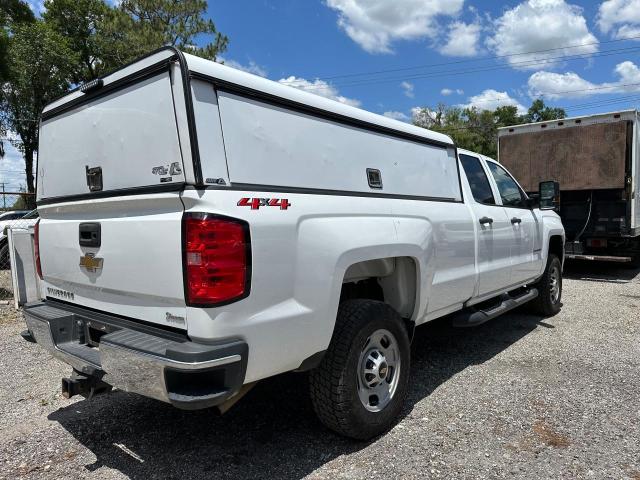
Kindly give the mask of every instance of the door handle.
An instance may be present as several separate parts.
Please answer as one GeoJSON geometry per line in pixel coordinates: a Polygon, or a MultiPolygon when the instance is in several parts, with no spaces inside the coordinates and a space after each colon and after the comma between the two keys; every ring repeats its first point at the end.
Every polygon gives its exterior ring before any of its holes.
{"type": "Polygon", "coordinates": [[[494,223],[493,222],[493,219],[489,217],[483,216],[485,217],[480,218],[479,221],[481,225],[490,224],[494,223]]]}
{"type": "Polygon", "coordinates": [[[80,223],[79,228],[79,242],[80,246],[91,247],[101,247],[101,224],[96,222],[88,222],[86,223],[80,223]]]}
{"type": "Polygon", "coordinates": [[[522,222],[522,220],[520,218],[514,217],[511,219],[511,223],[515,225],[516,224],[521,224],[522,222]]]}

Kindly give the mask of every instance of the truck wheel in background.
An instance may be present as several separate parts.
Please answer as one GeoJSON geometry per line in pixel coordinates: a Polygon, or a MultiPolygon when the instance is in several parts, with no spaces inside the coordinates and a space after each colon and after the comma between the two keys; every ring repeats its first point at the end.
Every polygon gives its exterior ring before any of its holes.
{"type": "Polygon", "coordinates": [[[537,298],[532,301],[531,305],[536,312],[546,317],[554,316],[561,310],[562,284],[562,265],[557,255],[549,254],[545,271],[540,280],[534,285],[538,290],[539,294],[537,298]]]}
{"type": "Polygon", "coordinates": [[[344,301],[339,308],[334,332],[328,349],[320,365],[310,372],[310,392],[314,409],[324,425],[340,434],[359,440],[370,439],[387,431],[395,422],[401,411],[408,387],[410,358],[410,343],[407,331],[399,314],[383,302],[362,299],[344,301]]]}
{"type": "Polygon", "coordinates": [[[628,264],[628,268],[635,269],[639,269],[640,267],[640,254],[632,256],[632,261],[628,264]]]}
{"type": "Polygon", "coordinates": [[[0,270],[6,270],[10,269],[10,255],[8,242],[4,242],[0,247],[0,270]]]}

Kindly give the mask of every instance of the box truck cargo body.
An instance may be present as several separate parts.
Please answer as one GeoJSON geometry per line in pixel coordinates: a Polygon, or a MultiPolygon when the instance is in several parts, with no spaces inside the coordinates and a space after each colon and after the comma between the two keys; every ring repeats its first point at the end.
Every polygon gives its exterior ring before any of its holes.
{"type": "Polygon", "coordinates": [[[498,134],[499,161],[510,170],[528,192],[537,192],[539,182],[550,179],[559,181],[561,189],[560,213],[567,233],[567,257],[581,259],[618,261],[638,264],[640,260],[640,161],[638,155],[640,140],[638,129],[639,113],[634,110],[624,111],[500,128],[498,134]]]}

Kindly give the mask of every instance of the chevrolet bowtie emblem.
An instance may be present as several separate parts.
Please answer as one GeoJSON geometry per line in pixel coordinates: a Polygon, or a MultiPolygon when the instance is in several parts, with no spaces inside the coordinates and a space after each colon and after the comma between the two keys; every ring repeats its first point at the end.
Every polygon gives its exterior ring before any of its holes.
{"type": "Polygon", "coordinates": [[[103,258],[95,257],[96,254],[88,253],[80,257],[80,261],[79,266],[84,267],[91,272],[95,272],[99,269],[102,269],[103,262],[103,258]]]}

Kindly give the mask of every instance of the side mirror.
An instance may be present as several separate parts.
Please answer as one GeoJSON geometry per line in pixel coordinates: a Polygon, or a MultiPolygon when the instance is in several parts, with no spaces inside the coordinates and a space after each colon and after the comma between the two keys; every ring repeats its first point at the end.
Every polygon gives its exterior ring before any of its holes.
{"type": "Polygon", "coordinates": [[[532,210],[536,208],[539,208],[539,194],[535,193],[537,194],[530,194],[525,200],[525,208],[532,210]]]}
{"type": "Polygon", "coordinates": [[[539,204],[541,210],[554,210],[558,211],[560,207],[560,186],[558,182],[552,181],[546,181],[539,184],[539,204]]]}

